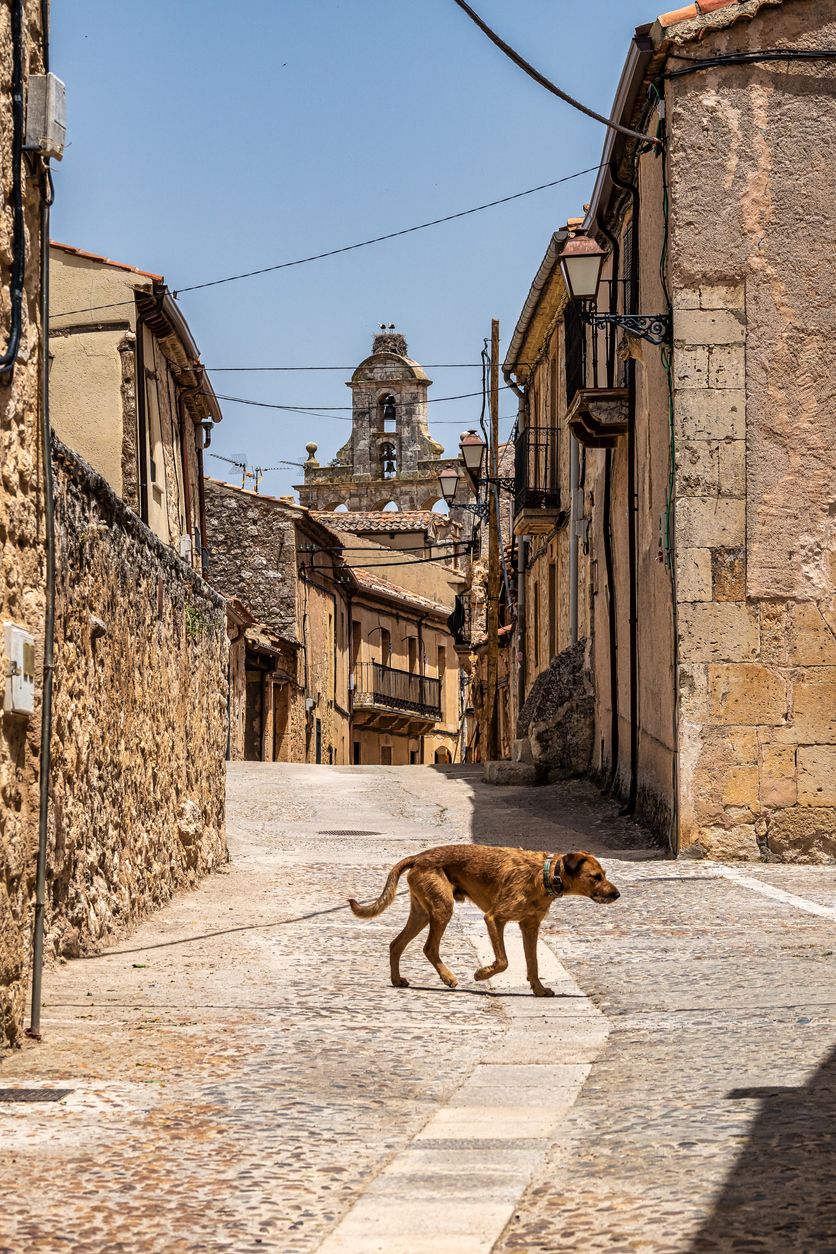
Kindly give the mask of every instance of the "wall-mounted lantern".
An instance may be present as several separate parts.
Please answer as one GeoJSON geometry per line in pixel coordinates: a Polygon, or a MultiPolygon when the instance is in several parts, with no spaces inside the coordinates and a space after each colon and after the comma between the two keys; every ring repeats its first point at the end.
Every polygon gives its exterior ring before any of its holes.
{"type": "Polygon", "coordinates": [[[646,340],[655,345],[669,343],[671,336],[671,321],[668,314],[601,314],[595,308],[603,267],[608,255],[593,238],[583,235],[576,235],[567,241],[560,256],[560,265],[568,293],[585,322],[597,330],[614,325],[629,335],[646,340]]]}

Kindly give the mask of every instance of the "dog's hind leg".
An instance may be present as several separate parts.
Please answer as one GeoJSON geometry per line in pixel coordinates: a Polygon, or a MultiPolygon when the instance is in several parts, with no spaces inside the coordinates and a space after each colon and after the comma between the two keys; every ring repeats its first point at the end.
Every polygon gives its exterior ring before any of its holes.
{"type": "Polygon", "coordinates": [[[429,921],[429,916],[426,911],[413,896],[409,916],[405,926],[399,935],[390,944],[390,960],[391,982],[394,987],[404,988],[409,986],[409,981],[401,977],[399,965],[401,956],[407,946],[427,925],[429,921]]]}
{"type": "Polygon", "coordinates": [[[429,934],[424,949],[424,954],[435,969],[441,979],[449,988],[457,987],[457,979],[440,958],[439,946],[444,933],[454,911],[454,900],[452,886],[445,876],[434,876],[420,884],[421,897],[429,914],[430,926],[429,934]]]}
{"type": "Polygon", "coordinates": [[[540,926],[538,921],[520,921],[520,928],[522,933],[527,970],[527,977],[534,995],[540,997],[551,997],[555,995],[553,990],[543,985],[539,978],[537,950],[538,935],[540,926]]]}
{"type": "Polygon", "coordinates": [[[483,967],[476,971],[474,978],[478,981],[486,980],[506,970],[508,965],[507,957],[504,945],[504,933],[505,921],[489,914],[485,914],[485,922],[494,952],[495,960],[493,964],[483,967]]]}

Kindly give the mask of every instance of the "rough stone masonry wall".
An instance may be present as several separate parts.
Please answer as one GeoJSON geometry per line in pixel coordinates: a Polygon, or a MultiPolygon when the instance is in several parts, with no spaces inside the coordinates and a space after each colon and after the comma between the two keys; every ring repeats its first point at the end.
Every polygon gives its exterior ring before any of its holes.
{"type": "MultiPolygon", "coordinates": [[[[740,67],[683,78],[671,98],[671,200],[676,410],[678,444],[676,522],[679,647],[681,849],[717,856],[823,861],[836,857],[836,602],[833,567],[836,484],[833,449],[836,388],[831,362],[836,316],[832,293],[832,218],[836,114],[831,65],[811,60],[781,68],[740,67]]],[[[769,11],[701,44],[699,56],[760,47],[832,47],[836,41],[836,3],[798,1],[769,11]]]]}
{"type": "Polygon", "coordinates": [[[296,546],[294,516],[273,498],[260,496],[209,480],[205,484],[206,523],[210,582],[226,597],[240,597],[258,622],[289,640],[297,640],[296,571],[296,546]]]}
{"type": "Polygon", "coordinates": [[[137,518],[87,464],[55,442],[58,582],[53,737],[52,821],[48,866],[48,940],[57,953],[70,956],[98,950],[107,940],[226,860],[224,813],[228,642],[223,601],[137,518]]]}
{"type": "MultiPolygon", "coordinates": [[[[40,675],[43,613],[43,534],[42,449],[39,433],[40,328],[38,306],[40,272],[38,264],[40,195],[25,160],[22,165],[25,224],[26,269],[21,346],[11,381],[0,387],[0,622],[12,621],[31,631],[37,642],[36,674],[40,675]]],[[[31,909],[38,817],[39,702],[31,718],[0,713],[0,1045],[18,1040],[22,1029],[30,951],[31,909]]],[[[11,57],[10,4],[0,6],[0,355],[6,352],[10,326],[10,280],[13,250],[13,222],[9,206],[12,168],[11,57]]],[[[26,66],[33,72],[41,70],[38,27],[39,5],[30,0],[26,4],[26,66]]]]}

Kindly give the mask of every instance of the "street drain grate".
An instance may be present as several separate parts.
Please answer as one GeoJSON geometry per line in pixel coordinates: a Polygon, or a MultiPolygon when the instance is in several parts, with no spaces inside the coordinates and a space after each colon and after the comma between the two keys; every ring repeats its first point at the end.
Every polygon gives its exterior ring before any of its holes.
{"type": "Polygon", "coordinates": [[[323,835],[336,836],[352,836],[356,837],[365,836],[376,836],[382,833],[375,831],[370,831],[354,829],[334,829],[321,831],[317,834],[323,835]]]}
{"type": "Polygon", "coordinates": [[[19,1089],[7,1088],[0,1090],[0,1103],[33,1103],[56,1102],[61,1100],[70,1094],[73,1090],[26,1088],[19,1089]]]}

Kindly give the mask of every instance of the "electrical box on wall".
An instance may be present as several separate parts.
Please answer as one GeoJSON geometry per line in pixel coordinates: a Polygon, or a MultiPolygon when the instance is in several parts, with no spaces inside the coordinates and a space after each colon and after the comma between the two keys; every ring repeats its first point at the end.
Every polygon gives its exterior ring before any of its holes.
{"type": "Polygon", "coordinates": [[[28,90],[25,144],[26,150],[40,153],[43,157],[62,159],[66,136],[66,98],[65,83],[52,73],[30,75],[28,82],[28,90]]]}
{"type": "Polygon", "coordinates": [[[4,638],[4,712],[29,715],[34,711],[35,695],[35,644],[33,636],[21,626],[7,622],[3,624],[4,638]]]}

